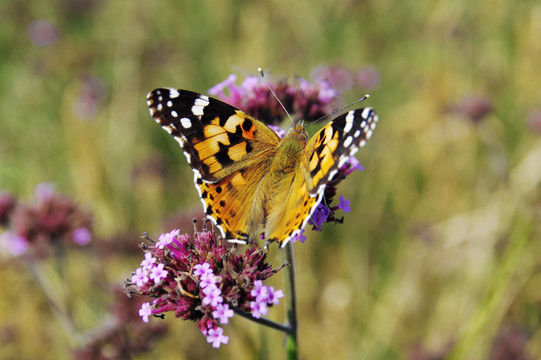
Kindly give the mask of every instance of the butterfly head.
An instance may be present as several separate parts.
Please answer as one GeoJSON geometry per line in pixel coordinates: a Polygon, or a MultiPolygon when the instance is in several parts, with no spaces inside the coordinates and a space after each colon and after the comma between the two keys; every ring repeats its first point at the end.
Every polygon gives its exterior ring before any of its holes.
{"type": "Polygon", "coordinates": [[[295,123],[295,125],[288,130],[286,137],[297,139],[299,141],[306,143],[308,140],[308,135],[305,129],[304,122],[304,120],[300,120],[295,123]]]}

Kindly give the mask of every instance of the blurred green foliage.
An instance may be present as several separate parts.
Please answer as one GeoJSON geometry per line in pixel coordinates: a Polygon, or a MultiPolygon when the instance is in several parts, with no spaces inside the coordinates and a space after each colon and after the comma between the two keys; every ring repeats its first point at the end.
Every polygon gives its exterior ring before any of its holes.
{"type": "MultiPolygon", "coordinates": [[[[310,233],[306,244],[297,246],[300,357],[304,358],[377,359],[499,359],[514,344],[532,358],[541,358],[541,273],[540,210],[541,150],[539,110],[541,106],[541,3],[534,1],[439,1],[433,2],[377,0],[359,1],[193,1],[5,0],[0,3],[0,188],[27,199],[38,182],[49,182],[95,212],[96,241],[115,241],[116,233],[133,233],[133,243],[141,241],[136,235],[146,230],[157,236],[163,219],[177,211],[200,207],[190,171],[177,144],[149,118],[144,95],[156,87],[171,86],[203,92],[235,71],[241,77],[263,68],[276,75],[298,75],[309,78],[314,67],[327,65],[358,71],[367,67],[375,68],[382,79],[365,104],[375,107],[381,119],[373,138],[357,156],[367,171],[349,176],[339,190],[351,200],[352,209],[342,226],[326,226],[322,233],[310,233]],[[156,171],[155,163],[162,161],[165,171],[156,171]]],[[[77,343],[51,310],[40,289],[18,261],[5,258],[0,261],[2,292],[0,299],[0,358],[65,358],[77,343]]],[[[116,254],[100,258],[78,251],[63,261],[64,280],[52,279],[57,296],[71,296],[71,311],[80,329],[90,329],[106,319],[111,285],[120,283],[140,264],[141,254],[116,254]],[[97,271],[108,281],[92,281],[97,271]]],[[[231,343],[217,351],[211,348],[193,324],[168,317],[171,332],[140,358],[255,358],[265,351],[270,359],[283,357],[283,335],[237,317],[225,328],[231,343]]],[[[367,90],[346,92],[345,102],[354,100],[367,90]]],[[[281,308],[271,310],[271,318],[280,321],[285,317],[281,308]]],[[[49,277],[56,273],[53,265],[45,263],[42,271],[49,277]]]]}

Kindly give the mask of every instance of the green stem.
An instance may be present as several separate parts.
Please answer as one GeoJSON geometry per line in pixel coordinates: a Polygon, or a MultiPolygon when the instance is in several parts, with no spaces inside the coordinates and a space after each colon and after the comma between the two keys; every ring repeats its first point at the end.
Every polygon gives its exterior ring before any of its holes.
{"type": "Polygon", "coordinates": [[[67,334],[69,334],[69,339],[75,344],[81,343],[82,335],[77,327],[74,323],[69,315],[65,305],[60,300],[58,296],[58,292],[54,289],[51,283],[40,267],[41,264],[36,260],[28,259],[23,260],[29,271],[50,305],[55,315],[65,329],[67,334]]]}
{"type": "Polygon", "coordinates": [[[297,351],[298,347],[297,338],[297,325],[296,302],[295,279],[295,273],[294,250],[293,245],[290,241],[286,246],[285,253],[286,261],[290,264],[286,268],[285,284],[286,286],[286,296],[289,300],[288,304],[287,315],[289,326],[292,330],[287,333],[286,342],[287,360],[296,360],[298,357],[297,351]]]}

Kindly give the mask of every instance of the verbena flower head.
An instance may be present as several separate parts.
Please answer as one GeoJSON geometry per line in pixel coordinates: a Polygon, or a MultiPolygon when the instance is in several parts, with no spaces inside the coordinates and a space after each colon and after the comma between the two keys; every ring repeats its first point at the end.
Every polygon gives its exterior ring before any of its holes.
{"type": "MultiPolygon", "coordinates": [[[[270,79],[269,83],[272,88],[289,113],[298,119],[303,119],[309,122],[331,113],[335,109],[339,94],[327,81],[319,80],[311,82],[297,76],[292,80],[283,79],[270,79]]],[[[239,108],[267,124],[279,125],[282,121],[287,116],[265,82],[258,76],[247,77],[240,86],[236,85],[236,77],[233,73],[224,81],[209,89],[209,94],[217,97],[223,101],[239,108]]]]}
{"type": "Polygon", "coordinates": [[[255,317],[268,314],[268,308],[278,304],[284,293],[262,284],[265,280],[278,271],[266,262],[266,252],[254,243],[246,248],[241,254],[236,254],[234,248],[227,246],[225,241],[213,231],[196,232],[193,237],[182,233],[177,229],[166,234],[162,234],[156,242],[146,236],[147,243],[141,244],[146,256],[125,286],[128,295],[141,295],[151,297],[153,301],[142,304],[139,313],[143,322],[148,322],[152,315],[162,315],[171,311],[177,318],[194,321],[212,346],[217,347],[228,342],[229,338],[218,325],[226,325],[234,313],[233,310],[250,313],[255,317]],[[268,294],[264,298],[253,292],[255,288],[268,294]],[[259,305],[256,310],[252,305],[253,301],[259,305]]]}
{"type": "Polygon", "coordinates": [[[10,213],[7,235],[3,236],[2,243],[5,248],[17,249],[11,253],[17,256],[30,252],[29,257],[41,258],[47,255],[51,247],[67,244],[85,245],[91,240],[92,216],[66,196],[56,193],[50,184],[39,184],[35,189],[35,200],[29,203],[18,203],[10,213]],[[10,242],[6,246],[6,241],[10,242]]]}

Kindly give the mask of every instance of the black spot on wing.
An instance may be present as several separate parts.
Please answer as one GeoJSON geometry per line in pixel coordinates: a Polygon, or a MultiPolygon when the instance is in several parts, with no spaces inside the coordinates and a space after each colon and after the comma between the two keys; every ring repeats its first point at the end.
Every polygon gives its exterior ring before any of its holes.
{"type": "Polygon", "coordinates": [[[242,126],[243,130],[247,132],[250,131],[253,126],[253,122],[249,119],[245,119],[243,122],[242,126]]]}
{"type": "Polygon", "coordinates": [[[314,169],[310,171],[310,174],[313,178],[320,170],[321,172],[321,163],[322,162],[318,161],[314,169]]]}
{"type": "Polygon", "coordinates": [[[230,158],[228,154],[229,146],[225,145],[220,142],[218,142],[219,147],[219,151],[214,155],[217,161],[224,167],[229,165],[233,163],[234,161],[230,158]]]}

